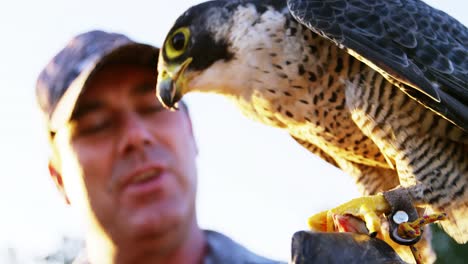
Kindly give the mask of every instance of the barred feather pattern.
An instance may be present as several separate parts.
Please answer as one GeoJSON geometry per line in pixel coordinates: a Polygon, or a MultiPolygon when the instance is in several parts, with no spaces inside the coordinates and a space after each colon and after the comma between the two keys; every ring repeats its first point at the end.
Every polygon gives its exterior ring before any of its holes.
{"type": "Polygon", "coordinates": [[[402,92],[384,79],[382,75],[373,70],[368,70],[350,79],[346,87],[346,94],[347,104],[353,119],[366,136],[371,138],[384,154],[395,166],[401,185],[409,189],[415,203],[428,208],[435,212],[446,212],[450,219],[441,223],[444,229],[459,242],[465,242],[468,238],[468,191],[468,168],[467,135],[456,126],[432,112],[402,92]]]}

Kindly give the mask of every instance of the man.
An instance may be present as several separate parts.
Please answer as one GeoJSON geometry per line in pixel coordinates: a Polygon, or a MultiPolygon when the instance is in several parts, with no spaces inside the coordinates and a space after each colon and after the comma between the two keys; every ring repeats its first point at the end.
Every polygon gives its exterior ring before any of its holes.
{"type": "Polygon", "coordinates": [[[52,154],[49,164],[49,171],[65,201],[79,210],[86,224],[86,251],[76,263],[166,263],[277,263],[254,254],[225,236],[216,232],[201,230],[197,223],[195,205],[197,180],[196,163],[197,148],[193,135],[188,109],[182,103],[180,111],[171,112],[161,106],[154,94],[158,48],[135,42],[122,35],[93,31],[76,36],[56,55],[39,76],[36,89],[38,102],[47,120],[52,154]]]}

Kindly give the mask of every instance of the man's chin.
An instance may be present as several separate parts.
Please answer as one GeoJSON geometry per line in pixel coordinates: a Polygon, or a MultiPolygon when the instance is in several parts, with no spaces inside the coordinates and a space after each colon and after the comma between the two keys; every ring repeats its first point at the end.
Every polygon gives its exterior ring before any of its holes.
{"type": "Polygon", "coordinates": [[[137,236],[159,235],[163,235],[177,228],[184,222],[184,218],[188,218],[183,214],[182,210],[177,210],[177,207],[167,208],[158,208],[158,206],[148,206],[150,207],[140,208],[130,214],[126,214],[125,220],[122,228],[126,229],[129,234],[137,236]]]}
{"type": "Polygon", "coordinates": [[[125,248],[135,247],[136,244],[139,251],[156,250],[154,249],[165,251],[165,250],[174,246],[183,238],[184,229],[186,225],[184,222],[184,218],[178,214],[166,212],[163,214],[156,214],[158,213],[149,214],[145,212],[138,212],[123,221],[119,221],[120,230],[115,230],[118,231],[114,240],[120,247],[125,248]]]}

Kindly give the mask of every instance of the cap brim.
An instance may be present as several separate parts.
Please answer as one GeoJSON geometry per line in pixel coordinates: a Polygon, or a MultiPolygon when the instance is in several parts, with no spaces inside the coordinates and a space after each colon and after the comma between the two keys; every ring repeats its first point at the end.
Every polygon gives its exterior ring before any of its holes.
{"type": "Polygon", "coordinates": [[[153,67],[156,73],[159,49],[150,45],[139,43],[130,43],[115,48],[109,52],[95,58],[83,65],[83,69],[76,79],[73,80],[58,102],[53,112],[51,113],[49,121],[49,129],[51,132],[55,132],[64,124],[68,122],[73,112],[77,102],[80,96],[83,92],[88,80],[103,67],[112,64],[131,64],[153,67]]]}

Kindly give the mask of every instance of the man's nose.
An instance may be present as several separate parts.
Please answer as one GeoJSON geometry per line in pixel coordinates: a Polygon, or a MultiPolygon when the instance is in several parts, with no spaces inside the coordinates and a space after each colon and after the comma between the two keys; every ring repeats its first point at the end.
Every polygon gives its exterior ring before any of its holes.
{"type": "Polygon", "coordinates": [[[145,146],[150,145],[154,143],[154,137],[151,132],[150,128],[143,118],[136,113],[132,113],[127,115],[122,123],[123,123],[120,141],[119,143],[119,152],[123,154],[127,154],[132,152],[136,150],[142,150],[145,146]]]}

